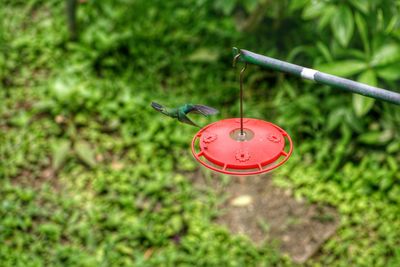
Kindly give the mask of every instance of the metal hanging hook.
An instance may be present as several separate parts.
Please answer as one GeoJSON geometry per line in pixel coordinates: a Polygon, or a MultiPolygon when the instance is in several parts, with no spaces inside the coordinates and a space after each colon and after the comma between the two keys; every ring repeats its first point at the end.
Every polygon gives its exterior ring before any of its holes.
{"type": "MultiPolygon", "coordinates": [[[[245,62],[245,64],[241,71],[240,72],[240,80],[239,78],[240,84],[240,134],[242,138],[244,138],[243,121],[243,76],[245,71],[247,67],[247,62],[245,62]]],[[[238,60],[241,55],[240,52],[234,57],[233,62],[233,67],[236,67],[236,64],[238,60]]]]}
{"type": "Polygon", "coordinates": [[[241,56],[240,51],[233,59],[233,63],[232,64],[235,69],[236,65],[238,58],[241,56]]]}

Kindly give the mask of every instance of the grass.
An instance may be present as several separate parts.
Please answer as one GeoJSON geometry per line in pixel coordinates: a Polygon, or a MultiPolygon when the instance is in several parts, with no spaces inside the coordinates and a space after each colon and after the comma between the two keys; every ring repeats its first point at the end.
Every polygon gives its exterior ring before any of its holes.
{"type": "MultiPolygon", "coordinates": [[[[95,3],[90,1],[81,4],[79,9],[80,37],[78,43],[69,42],[63,4],[56,1],[17,1],[1,8],[5,30],[1,35],[0,67],[1,71],[0,110],[0,261],[2,266],[249,266],[292,266],[290,260],[268,244],[258,249],[245,237],[231,235],[226,229],[213,223],[220,197],[211,192],[200,192],[193,188],[190,178],[198,167],[191,157],[188,145],[196,129],[159,116],[148,106],[153,100],[173,106],[187,101],[207,104],[221,109],[221,114],[212,120],[237,115],[237,77],[231,66],[231,46],[246,47],[260,52],[268,50],[274,43],[269,38],[237,33],[230,17],[221,17],[208,1],[188,1],[184,3],[161,1],[155,4],[144,1],[95,3]]],[[[339,95],[323,108],[318,106],[318,99],[333,92],[306,84],[303,96],[296,88],[296,81],[281,81],[282,76],[269,78],[261,71],[254,69],[247,74],[246,113],[250,116],[275,121],[293,135],[296,148],[293,158],[275,174],[276,184],[293,188],[296,194],[313,202],[329,204],[338,208],[342,218],[340,230],[322,249],[321,254],[306,264],[313,266],[397,266],[400,262],[400,201],[399,150],[396,145],[366,149],[353,140],[354,134],[342,126],[334,137],[322,129],[328,108],[344,100],[345,96],[339,95]],[[347,161],[354,149],[365,153],[347,161]]],[[[203,118],[195,119],[203,125],[211,121],[203,118]]]]}

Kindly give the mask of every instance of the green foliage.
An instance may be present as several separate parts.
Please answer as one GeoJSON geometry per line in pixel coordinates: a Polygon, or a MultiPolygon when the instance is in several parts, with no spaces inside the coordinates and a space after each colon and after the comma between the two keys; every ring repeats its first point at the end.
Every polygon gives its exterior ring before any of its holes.
{"type": "MultiPolygon", "coordinates": [[[[63,2],[31,0],[4,4],[0,10],[5,30],[0,35],[0,259],[2,266],[284,266],[293,265],[270,244],[257,248],[246,238],[232,235],[213,223],[221,197],[210,191],[202,192],[195,189],[190,181],[198,165],[191,159],[188,144],[196,129],[159,116],[149,105],[153,100],[173,106],[185,102],[204,103],[222,110],[218,118],[237,116],[237,77],[231,66],[231,46],[237,46],[364,82],[396,90],[399,79],[399,6],[397,1],[382,0],[320,1],[303,0],[281,1],[192,0],[188,1],[81,1],[78,12],[78,38],[75,43],[68,40],[63,2]]],[[[307,265],[324,266],[399,266],[400,215],[400,139],[399,135],[400,109],[391,105],[298,80],[250,67],[246,73],[246,115],[276,122],[293,136],[295,147],[294,157],[275,174],[277,184],[293,188],[296,194],[313,202],[327,203],[338,208],[343,220],[337,233],[307,265]]],[[[203,126],[210,119],[198,118],[203,126]]]]}

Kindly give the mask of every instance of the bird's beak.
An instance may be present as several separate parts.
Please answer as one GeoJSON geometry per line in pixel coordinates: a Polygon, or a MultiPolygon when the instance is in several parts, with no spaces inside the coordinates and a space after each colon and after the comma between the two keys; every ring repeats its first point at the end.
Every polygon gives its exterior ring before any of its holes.
{"type": "Polygon", "coordinates": [[[163,110],[163,106],[155,102],[152,102],[151,105],[154,109],[160,112],[164,111],[163,110]]]}

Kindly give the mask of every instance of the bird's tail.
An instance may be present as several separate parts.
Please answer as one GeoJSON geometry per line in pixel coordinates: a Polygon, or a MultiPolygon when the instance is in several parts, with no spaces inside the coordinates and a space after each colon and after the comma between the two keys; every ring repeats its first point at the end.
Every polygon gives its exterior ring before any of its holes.
{"type": "Polygon", "coordinates": [[[164,107],[164,106],[161,105],[155,102],[153,102],[152,101],[151,106],[158,111],[162,111],[164,107]]]}
{"type": "Polygon", "coordinates": [[[195,110],[206,116],[211,115],[217,114],[219,112],[218,110],[208,106],[202,105],[194,105],[195,110]]]}

